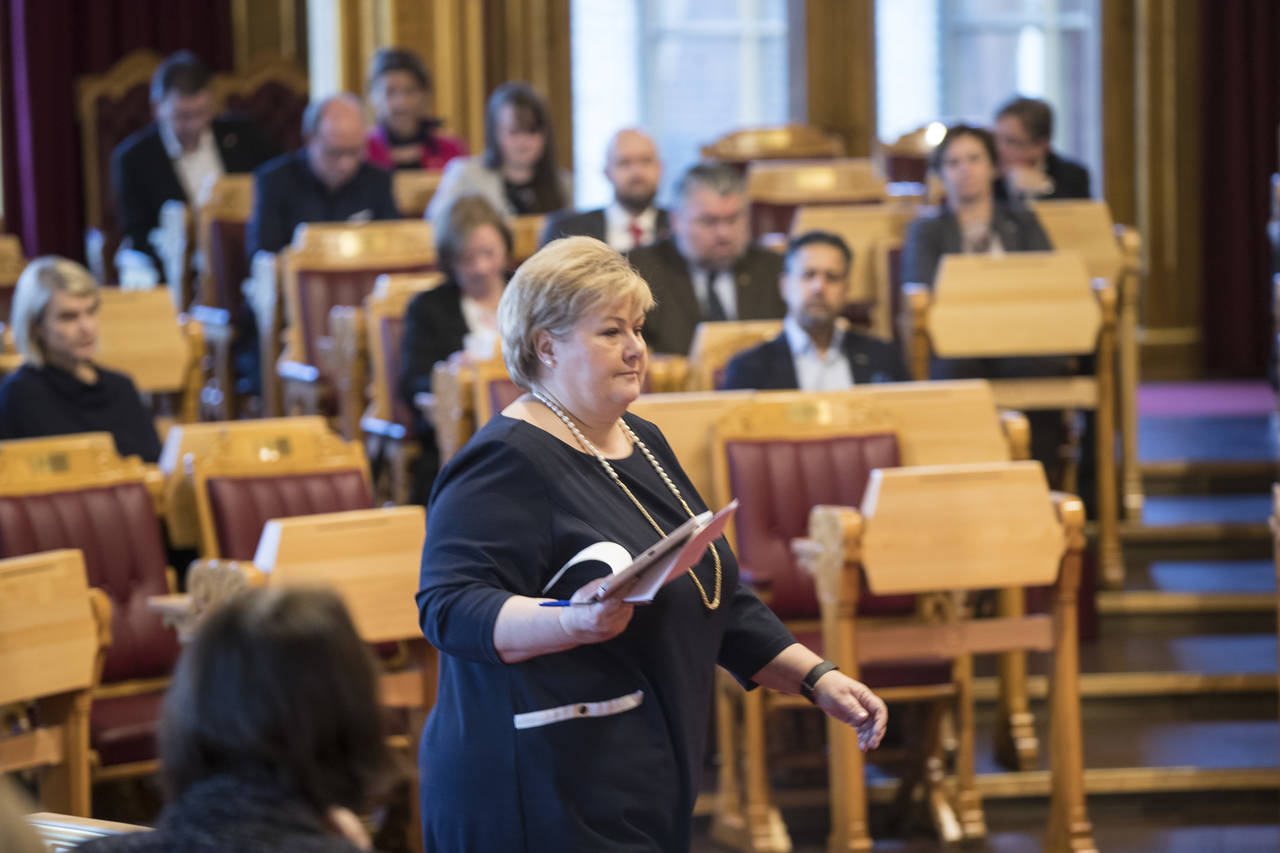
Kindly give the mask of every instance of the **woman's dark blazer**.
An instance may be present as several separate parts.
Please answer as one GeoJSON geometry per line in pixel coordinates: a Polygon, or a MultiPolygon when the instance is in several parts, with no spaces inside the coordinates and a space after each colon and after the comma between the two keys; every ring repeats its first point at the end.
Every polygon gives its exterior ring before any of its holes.
{"type": "MultiPolygon", "coordinates": [[[[944,209],[936,215],[917,219],[909,226],[903,250],[901,280],[905,283],[921,283],[932,286],[941,257],[946,254],[962,253],[963,248],[961,232],[957,218],[951,211],[944,209]]],[[[1052,249],[1052,244],[1032,211],[995,202],[993,212],[993,228],[1006,252],[1047,251],[1052,249]]]]}
{"type": "Polygon", "coordinates": [[[400,394],[411,410],[415,411],[414,398],[417,393],[431,390],[431,373],[435,364],[463,348],[464,337],[468,331],[461,305],[461,290],[456,282],[451,279],[434,288],[423,292],[414,297],[407,308],[401,346],[401,369],[398,386],[400,394]]]}

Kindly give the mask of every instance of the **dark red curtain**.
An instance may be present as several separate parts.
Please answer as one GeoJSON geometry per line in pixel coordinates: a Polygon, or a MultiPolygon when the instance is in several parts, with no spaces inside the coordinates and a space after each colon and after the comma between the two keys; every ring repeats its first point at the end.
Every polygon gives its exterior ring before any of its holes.
{"type": "Polygon", "coordinates": [[[1280,116],[1280,4],[1270,0],[1201,0],[1202,97],[1202,170],[1204,261],[1203,335],[1205,367],[1210,376],[1263,377],[1270,348],[1270,287],[1271,261],[1266,229],[1269,212],[1269,178],[1277,169],[1280,116]]]}
{"type": "Polygon", "coordinates": [[[55,253],[83,260],[84,201],[81,150],[75,98],[76,78],[83,74],[101,73],[133,49],[148,48],[164,55],[186,47],[202,57],[215,70],[231,70],[233,53],[230,0],[0,0],[0,125],[2,129],[5,230],[20,235],[27,255],[55,253]]]}

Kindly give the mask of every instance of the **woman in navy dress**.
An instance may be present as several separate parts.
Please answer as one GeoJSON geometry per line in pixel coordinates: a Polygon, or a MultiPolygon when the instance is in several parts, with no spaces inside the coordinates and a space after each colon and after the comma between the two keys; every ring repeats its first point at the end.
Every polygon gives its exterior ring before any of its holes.
{"type": "Polygon", "coordinates": [[[552,242],[518,269],[498,308],[504,358],[514,380],[529,392],[492,419],[442,471],[431,497],[418,600],[424,636],[442,651],[438,698],[423,734],[420,759],[424,843],[427,851],[674,851],[688,848],[717,663],[750,688],[759,685],[790,693],[806,691],[825,712],[856,727],[864,750],[879,744],[886,720],[885,705],[872,692],[799,644],[752,592],[738,585],[738,565],[722,537],[688,573],[665,586],[650,605],[638,607],[616,600],[568,607],[542,607],[548,599],[588,600],[602,579],[601,563],[580,562],[556,578],[559,569],[590,544],[613,541],[635,555],[705,507],[657,427],[625,411],[640,392],[647,356],[642,335],[644,313],[653,303],[647,286],[623,258],[599,241],[580,236],[552,242]]]}

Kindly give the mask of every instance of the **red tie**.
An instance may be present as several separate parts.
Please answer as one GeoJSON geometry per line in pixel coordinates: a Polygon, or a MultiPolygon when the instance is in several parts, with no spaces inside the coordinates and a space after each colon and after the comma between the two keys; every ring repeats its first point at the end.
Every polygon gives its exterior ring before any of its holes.
{"type": "Polygon", "coordinates": [[[633,218],[628,226],[628,230],[632,240],[632,248],[638,247],[643,244],[644,236],[643,230],[639,223],[638,219],[633,218]]]}

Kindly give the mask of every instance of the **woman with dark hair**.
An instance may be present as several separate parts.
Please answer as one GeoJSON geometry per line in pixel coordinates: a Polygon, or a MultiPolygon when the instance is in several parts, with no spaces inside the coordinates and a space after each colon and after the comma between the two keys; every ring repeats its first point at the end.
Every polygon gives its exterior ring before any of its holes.
{"type": "Polygon", "coordinates": [[[931,169],[941,177],[946,193],[944,206],[936,215],[915,220],[909,227],[903,251],[902,281],[932,285],[941,255],[959,253],[992,253],[1051,250],[1051,245],[1034,213],[1024,208],[1010,206],[994,198],[993,186],[998,160],[995,140],[987,130],[959,123],[950,128],[931,156],[931,169]]]}
{"type": "Polygon", "coordinates": [[[383,738],[372,661],[339,597],[327,590],[276,587],[245,591],[210,613],[181,659],[165,701],[160,728],[161,773],[169,800],[153,831],[96,840],[78,848],[93,853],[198,853],[291,851],[295,853],[348,853],[371,846],[357,814],[382,787],[390,762],[383,738]]]}
{"type": "Polygon", "coordinates": [[[435,364],[461,352],[461,357],[485,360],[494,356],[498,342],[497,309],[506,281],[513,239],[498,211],[480,195],[459,197],[444,213],[435,235],[439,262],[448,277],[441,285],[416,295],[407,308],[403,333],[399,392],[411,411],[415,413],[415,430],[422,442],[422,453],[416,463],[410,500],[424,505],[439,462],[433,427],[419,415],[413,400],[418,393],[431,391],[431,375],[435,364]]]}
{"type": "Polygon", "coordinates": [[[446,166],[441,182],[426,211],[427,218],[437,223],[454,199],[464,195],[479,194],[505,216],[551,213],[572,203],[571,175],[557,168],[553,133],[546,104],[527,83],[514,81],[499,86],[489,98],[486,109],[486,147],[483,155],[456,159],[446,166]]]}
{"type": "Polygon", "coordinates": [[[431,117],[433,90],[431,78],[419,57],[411,51],[399,48],[387,47],[378,50],[374,56],[368,82],[369,99],[374,109],[376,125],[367,136],[367,158],[370,163],[386,169],[441,169],[453,158],[467,154],[467,146],[461,139],[436,133],[442,122],[431,117]]]}

